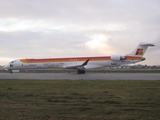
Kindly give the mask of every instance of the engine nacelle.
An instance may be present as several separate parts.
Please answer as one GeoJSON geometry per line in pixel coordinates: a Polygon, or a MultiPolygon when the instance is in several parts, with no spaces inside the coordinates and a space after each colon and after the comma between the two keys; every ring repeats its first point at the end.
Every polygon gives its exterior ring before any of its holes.
{"type": "Polygon", "coordinates": [[[125,60],[125,57],[120,55],[111,55],[111,60],[114,61],[118,61],[125,60]]]}

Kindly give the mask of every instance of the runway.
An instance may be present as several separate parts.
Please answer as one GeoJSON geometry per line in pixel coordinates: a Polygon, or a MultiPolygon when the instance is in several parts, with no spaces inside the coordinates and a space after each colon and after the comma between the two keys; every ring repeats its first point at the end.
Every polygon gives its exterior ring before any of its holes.
{"type": "Polygon", "coordinates": [[[17,79],[22,80],[26,79],[35,80],[160,80],[160,74],[158,73],[88,73],[84,74],[68,73],[12,73],[14,74],[6,73],[0,73],[0,79],[17,79]]]}

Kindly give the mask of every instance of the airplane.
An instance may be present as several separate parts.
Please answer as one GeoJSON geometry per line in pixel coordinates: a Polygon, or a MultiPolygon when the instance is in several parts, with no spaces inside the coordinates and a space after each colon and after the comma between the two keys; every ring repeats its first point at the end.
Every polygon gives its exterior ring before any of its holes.
{"type": "Polygon", "coordinates": [[[128,54],[124,55],[114,54],[109,56],[105,56],[87,57],[80,57],[62,58],[51,58],[33,59],[19,59],[11,61],[10,63],[4,66],[4,69],[9,70],[11,74],[14,70],[19,70],[24,69],[22,70],[35,69],[51,69],[56,68],[69,69],[73,69],[77,70],[77,73],[80,74],[85,74],[85,71],[89,69],[94,69],[106,67],[116,67],[127,64],[131,64],[143,61],[146,59],[143,56],[149,46],[156,46],[152,43],[144,42],[141,42],[136,48],[134,51],[128,54]]]}

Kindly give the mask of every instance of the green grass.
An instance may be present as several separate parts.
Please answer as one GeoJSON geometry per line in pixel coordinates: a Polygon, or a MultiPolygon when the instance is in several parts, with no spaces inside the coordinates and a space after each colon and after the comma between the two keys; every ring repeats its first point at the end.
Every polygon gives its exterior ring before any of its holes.
{"type": "Polygon", "coordinates": [[[160,81],[106,81],[98,80],[94,81],[86,80],[53,80],[55,81],[47,80],[0,80],[0,120],[160,120],[160,81]]]}

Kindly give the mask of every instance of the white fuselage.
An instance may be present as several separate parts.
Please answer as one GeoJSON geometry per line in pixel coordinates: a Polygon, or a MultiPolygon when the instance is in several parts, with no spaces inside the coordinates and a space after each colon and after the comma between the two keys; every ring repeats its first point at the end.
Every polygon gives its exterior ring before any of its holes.
{"type": "Polygon", "coordinates": [[[146,59],[142,57],[149,46],[155,46],[154,44],[146,42],[141,42],[136,48],[133,52],[124,56],[120,55],[103,56],[95,57],[82,57],[64,58],[53,58],[35,59],[18,59],[11,62],[7,65],[4,66],[4,69],[8,69],[12,74],[12,70],[29,69],[51,69],[55,68],[72,69],[76,69],[78,74],[84,74],[86,69],[92,69],[106,67],[115,67],[120,66],[126,64],[131,64],[139,62],[144,60],[146,59]]]}
{"type": "MultiPolygon", "coordinates": [[[[78,66],[81,65],[88,59],[90,59],[87,65],[83,66],[83,69],[93,69],[105,67],[115,67],[120,66],[126,64],[130,64],[142,61],[142,58],[136,57],[136,60],[135,57],[133,59],[129,59],[118,61],[109,60],[111,59],[108,57],[87,57],[85,58],[70,58],[64,59],[66,58],[58,59],[51,58],[49,59],[18,59],[11,62],[6,67],[7,69],[12,70],[29,69],[52,69],[56,68],[69,69],[81,69],[82,66],[78,66]]],[[[128,58],[130,57],[125,57],[128,58]]]]}

